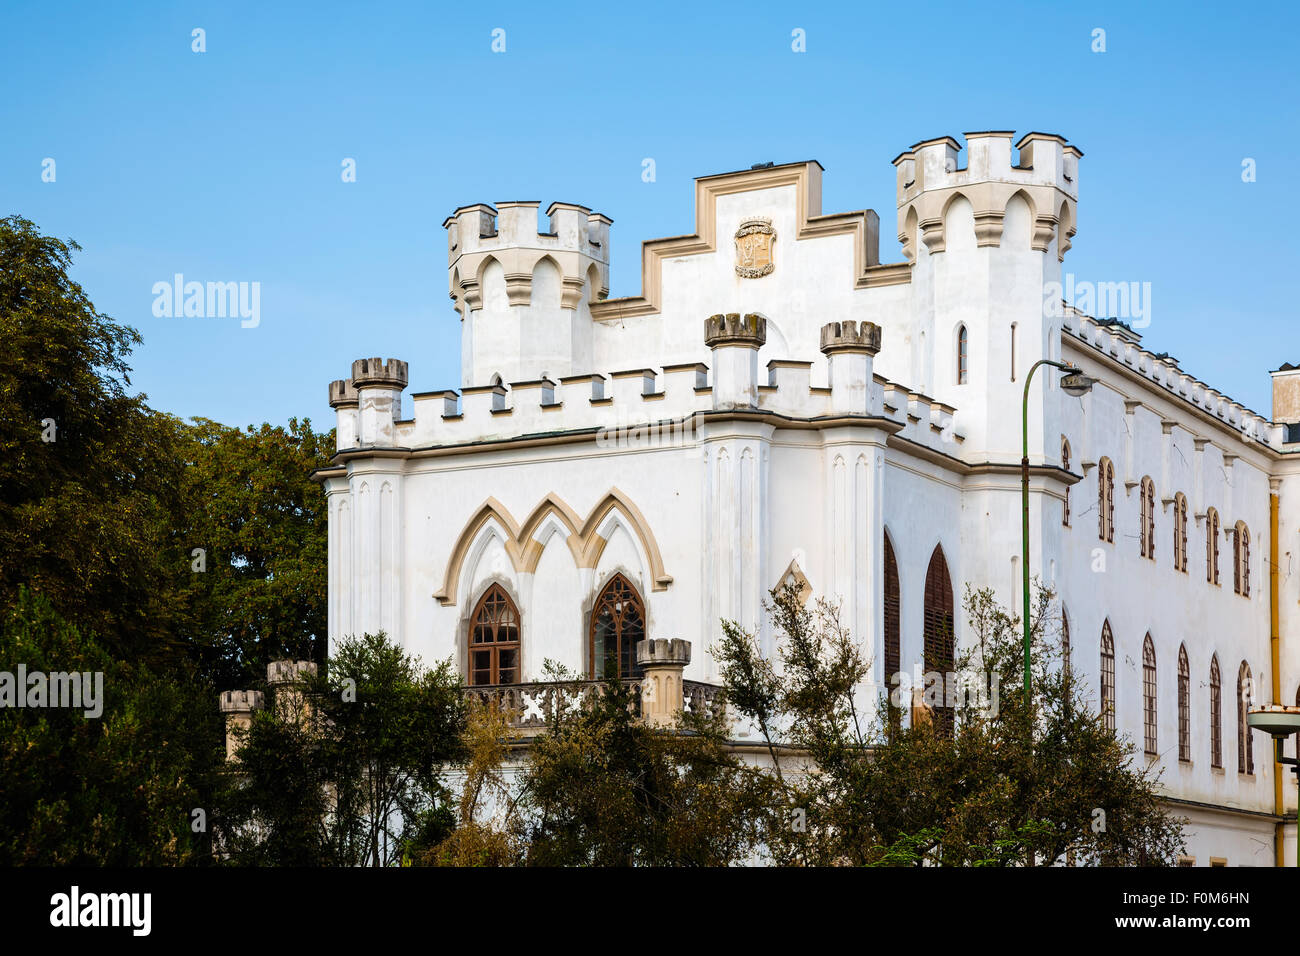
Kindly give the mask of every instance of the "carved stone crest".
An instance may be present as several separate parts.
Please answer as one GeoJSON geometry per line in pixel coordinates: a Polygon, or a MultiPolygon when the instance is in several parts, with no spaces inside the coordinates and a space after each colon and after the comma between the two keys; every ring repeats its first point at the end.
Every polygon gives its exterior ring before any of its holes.
{"type": "Polygon", "coordinates": [[[773,248],[776,236],[771,220],[765,217],[748,218],[741,222],[735,236],[736,250],[736,271],[739,276],[745,278],[758,278],[774,272],[773,248]]]}

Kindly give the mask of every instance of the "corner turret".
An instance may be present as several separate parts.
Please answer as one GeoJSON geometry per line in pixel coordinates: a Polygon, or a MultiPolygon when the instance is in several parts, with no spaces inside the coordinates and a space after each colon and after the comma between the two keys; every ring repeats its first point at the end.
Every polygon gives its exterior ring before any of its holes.
{"type": "MultiPolygon", "coordinates": [[[[920,142],[896,157],[898,233],[905,257],[913,264],[910,294],[915,326],[911,337],[910,382],[922,392],[959,409],[955,428],[966,435],[961,452],[972,462],[1020,457],[1021,423],[1005,409],[1019,407],[1025,374],[1039,358],[1059,359],[1062,322],[1060,265],[1075,233],[1080,150],[1058,135],[1031,131],[1016,142],[1018,161],[1013,155],[1014,132],[997,130],[965,133],[965,166],[960,165],[962,145],[950,135],[920,142]]],[[[1030,458],[1038,463],[1057,456],[1059,445],[1058,403],[1046,402],[1046,415],[1030,422],[1030,458]]],[[[1055,378],[1044,375],[1033,388],[1057,389],[1055,378]]]]}
{"type": "Polygon", "coordinates": [[[460,207],[444,223],[448,236],[450,295],[462,320],[462,385],[486,385],[497,375],[504,381],[533,381],[547,376],[558,377],[591,370],[593,334],[589,303],[608,297],[609,218],[578,204],[555,202],[548,207],[549,231],[539,232],[537,218],[540,202],[515,201],[460,207]]]}

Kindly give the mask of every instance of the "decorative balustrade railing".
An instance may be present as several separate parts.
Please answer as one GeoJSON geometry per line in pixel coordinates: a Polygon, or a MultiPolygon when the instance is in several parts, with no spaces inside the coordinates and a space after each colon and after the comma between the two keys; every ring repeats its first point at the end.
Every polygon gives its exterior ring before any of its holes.
{"type": "MultiPolygon", "coordinates": [[[[506,714],[510,729],[525,731],[540,731],[549,726],[558,708],[560,713],[576,713],[595,695],[605,693],[605,683],[600,681],[537,682],[507,685],[467,686],[461,690],[466,697],[484,705],[496,707],[506,714]]],[[[721,688],[715,685],[693,681],[683,681],[683,711],[690,712],[715,706],[721,688]]],[[[630,710],[636,716],[641,716],[642,683],[639,679],[623,680],[631,695],[630,710]]]]}

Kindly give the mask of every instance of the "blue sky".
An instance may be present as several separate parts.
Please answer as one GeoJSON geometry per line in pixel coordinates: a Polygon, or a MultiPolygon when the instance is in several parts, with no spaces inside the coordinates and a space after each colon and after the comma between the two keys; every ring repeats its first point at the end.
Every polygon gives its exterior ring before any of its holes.
{"type": "Polygon", "coordinates": [[[825,166],[823,211],[874,208],[882,219],[882,261],[902,259],[894,233],[894,156],[918,140],[986,128],[1059,132],[1082,149],[1078,235],[1064,265],[1081,280],[1151,282],[1151,320],[1143,344],[1176,355],[1184,368],[1267,416],[1271,409],[1268,370],[1300,359],[1297,311],[1297,52],[1300,15],[1283,4],[1252,4],[1210,13],[1188,4],[636,4],[7,3],[0,12],[0,59],[5,65],[0,117],[0,215],[21,214],[49,233],[82,244],[74,273],[100,309],[143,333],[131,381],[161,410],[241,424],[306,416],[328,428],[327,381],[347,375],[351,359],[372,354],[407,359],[415,391],[459,385],[459,324],[448,298],[443,220],[457,205],[512,199],[579,202],[613,217],[611,295],[637,294],[641,240],[690,232],[694,177],[770,161],[818,160],[825,166]],[[261,283],[260,325],[242,329],[238,319],[154,317],[152,286],[180,272],[188,279],[261,283]],[[206,53],[191,52],[191,30],[206,30],[206,53]],[[357,182],[341,182],[341,162],[356,160],[357,182]],[[1242,182],[1242,160],[1255,159],[1257,181],[1242,182]],[[1106,30],[1106,53],[1091,52],[1095,28],[1106,30]],[[495,28],[505,29],[506,52],[491,52],[495,28]],[[641,181],[646,157],[656,160],[656,182],[641,181]],[[806,34],[806,53],[790,50],[795,28],[806,34]],[[55,159],[55,182],[41,181],[46,157],[55,159]]]}

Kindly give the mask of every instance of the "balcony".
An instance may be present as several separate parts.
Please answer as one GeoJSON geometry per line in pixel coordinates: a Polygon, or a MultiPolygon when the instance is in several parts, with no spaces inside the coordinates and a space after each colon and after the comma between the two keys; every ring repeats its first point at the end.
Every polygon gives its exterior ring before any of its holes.
{"type": "MultiPolygon", "coordinates": [[[[605,693],[605,683],[600,681],[558,682],[539,682],[505,685],[468,686],[461,689],[464,696],[481,704],[497,708],[506,714],[509,728],[523,736],[529,736],[546,731],[559,707],[570,713],[578,712],[595,695],[605,693]]],[[[680,705],[668,709],[691,713],[716,707],[722,687],[698,681],[681,680],[682,696],[680,705]]],[[[645,697],[651,686],[645,679],[628,679],[621,682],[631,693],[633,715],[642,719],[645,697]]]]}

